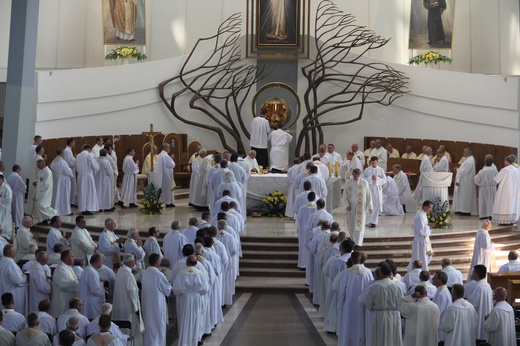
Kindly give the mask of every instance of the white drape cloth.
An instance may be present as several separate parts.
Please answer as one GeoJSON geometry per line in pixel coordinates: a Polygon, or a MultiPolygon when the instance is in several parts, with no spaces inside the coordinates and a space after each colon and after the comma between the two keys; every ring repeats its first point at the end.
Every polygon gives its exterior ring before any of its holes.
{"type": "Polygon", "coordinates": [[[449,200],[448,192],[448,188],[452,182],[452,173],[447,172],[426,172],[421,174],[422,185],[423,193],[423,199],[421,202],[428,200],[432,201],[436,197],[440,197],[441,201],[445,201],[449,200]]]}

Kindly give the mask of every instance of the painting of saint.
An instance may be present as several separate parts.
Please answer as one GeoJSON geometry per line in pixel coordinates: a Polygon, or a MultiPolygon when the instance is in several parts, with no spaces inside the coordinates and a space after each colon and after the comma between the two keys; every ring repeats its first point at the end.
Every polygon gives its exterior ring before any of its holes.
{"type": "Polygon", "coordinates": [[[257,33],[258,45],[298,45],[298,40],[299,0],[258,0],[257,33]]]}
{"type": "Polygon", "coordinates": [[[104,45],[118,45],[122,44],[133,45],[145,45],[145,0],[102,0],[104,45]]]}
{"type": "Polygon", "coordinates": [[[451,49],[453,30],[454,16],[455,0],[412,0],[410,20],[410,26],[409,49],[451,49]]]}

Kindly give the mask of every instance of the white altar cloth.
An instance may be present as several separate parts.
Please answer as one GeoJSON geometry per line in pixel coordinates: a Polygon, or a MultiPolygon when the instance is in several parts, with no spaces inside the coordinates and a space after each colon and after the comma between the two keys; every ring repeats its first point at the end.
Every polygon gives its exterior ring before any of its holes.
{"type": "Polygon", "coordinates": [[[431,200],[435,197],[440,197],[442,202],[449,201],[448,188],[452,183],[452,173],[448,172],[426,172],[421,174],[421,177],[423,189],[423,201],[427,200],[431,200]]]}

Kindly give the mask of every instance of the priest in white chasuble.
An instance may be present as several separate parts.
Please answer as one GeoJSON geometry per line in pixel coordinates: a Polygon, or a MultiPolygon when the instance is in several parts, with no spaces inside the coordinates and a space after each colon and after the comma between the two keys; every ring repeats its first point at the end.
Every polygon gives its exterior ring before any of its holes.
{"type": "Polygon", "coordinates": [[[508,304],[506,300],[507,296],[507,290],[502,287],[498,287],[494,291],[493,295],[495,303],[493,308],[490,313],[486,318],[484,324],[484,329],[488,336],[487,341],[492,345],[516,346],[517,342],[516,342],[515,319],[515,313],[510,304],[508,304]]]}
{"type": "Polygon", "coordinates": [[[436,172],[449,172],[449,162],[446,156],[445,157],[445,153],[444,149],[438,149],[436,155],[433,159],[433,170],[436,172]]]}
{"type": "Polygon", "coordinates": [[[74,253],[70,250],[64,250],[61,254],[61,260],[54,272],[52,283],[51,312],[53,317],[57,317],[64,313],[68,308],[69,300],[78,296],[79,281],[71,266],[74,264],[74,253]]]}
{"type": "Polygon", "coordinates": [[[37,163],[39,171],[37,177],[36,184],[34,184],[36,189],[35,194],[35,198],[33,211],[34,223],[44,222],[47,224],[52,217],[56,215],[56,210],[51,207],[53,187],[53,177],[52,172],[46,165],[45,160],[39,160],[37,163]]]}
{"type": "MultiPolygon", "coordinates": [[[[189,205],[192,206],[195,198],[195,195],[194,197],[196,183],[197,173],[202,164],[203,160],[206,155],[205,153],[203,157],[202,158],[199,152],[201,152],[202,148],[201,148],[195,157],[188,163],[191,164],[190,169],[191,173],[190,180],[189,201],[189,205]]],[[[144,170],[144,165],[143,168],[144,170]]]]}
{"type": "Polygon", "coordinates": [[[311,191],[309,191],[306,196],[307,198],[307,203],[302,206],[299,210],[296,219],[298,236],[298,240],[299,246],[297,267],[302,269],[306,268],[309,260],[309,251],[308,246],[310,241],[307,237],[308,231],[313,228],[308,222],[311,216],[316,212],[315,193],[311,191]]]}
{"type": "Polygon", "coordinates": [[[362,252],[354,251],[351,256],[352,266],[338,274],[336,278],[338,286],[338,304],[340,315],[339,326],[341,327],[337,331],[339,335],[338,345],[361,345],[365,344],[365,329],[370,326],[365,326],[365,309],[362,302],[357,299],[373,280],[372,272],[362,264],[362,257],[367,257],[362,252]]]}
{"type": "Polygon", "coordinates": [[[177,298],[177,317],[179,334],[178,345],[197,345],[201,338],[199,334],[200,324],[204,322],[201,313],[203,306],[203,295],[208,293],[210,286],[206,274],[195,267],[197,264],[197,258],[193,255],[187,257],[186,262],[187,267],[179,272],[173,283],[173,291],[177,298]]]}
{"type": "Polygon", "coordinates": [[[0,276],[3,280],[0,280],[0,295],[8,292],[13,294],[15,305],[14,310],[19,313],[25,316],[27,313],[27,278],[15,261],[16,255],[16,246],[7,243],[3,250],[3,256],[0,260],[0,276]]]}
{"type": "Polygon", "coordinates": [[[118,270],[114,290],[114,296],[112,318],[115,320],[130,320],[132,324],[132,334],[136,346],[143,346],[143,333],[146,329],[142,319],[142,312],[137,283],[132,271],[136,264],[135,256],[132,254],[126,254],[123,259],[123,266],[118,270]]]}
{"type": "Polygon", "coordinates": [[[148,259],[149,263],[149,267],[141,273],[142,291],[143,320],[146,326],[146,330],[144,336],[144,344],[149,345],[166,346],[166,328],[168,321],[168,310],[166,302],[166,297],[170,296],[172,290],[172,286],[168,281],[165,275],[159,271],[160,261],[160,254],[151,254],[148,259]]]}
{"type": "Polygon", "coordinates": [[[97,197],[98,199],[99,209],[105,211],[110,211],[113,206],[113,194],[114,188],[113,169],[111,164],[107,157],[107,151],[101,148],[99,157],[97,159],[98,164],[100,168],[95,174],[95,178],[97,197]]]}
{"type": "MultiPolygon", "coordinates": [[[[427,172],[433,172],[433,168],[431,162],[430,157],[432,154],[432,149],[429,147],[424,147],[422,155],[422,159],[420,167],[420,172],[421,174],[427,172]]],[[[422,178],[420,175],[419,177],[419,181],[412,196],[416,202],[417,203],[423,203],[422,178]]]]}
{"type": "Polygon", "coordinates": [[[195,174],[194,186],[190,185],[190,203],[197,209],[207,209],[209,204],[208,191],[206,180],[206,176],[211,166],[213,155],[207,155],[206,149],[201,149],[199,156],[201,162],[196,173],[192,173],[192,175],[195,174]]]}
{"type": "Polygon", "coordinates": [[[149,172],[151,172],[151,167],[153,161],[154,171],[156,171],[156,166],[158,154],[157,156],[157,148],[154,144],[153,148],[153,152],[148,153],[144,160],[141,172],[144,175],[148,175],[149,172]]]}
{"type": "Polygon", "coordinates": [[[82,314],[89,319],[93,319],[98,316],[100,307],[105,301],[105,291],[103,281],[100,277],[97,270],[99,270],[103,265],[101,256],[98,254],[94,254],[90,259],[90,265],[86,267],[81,275],[78,296],[84,304],[82,314]]]}
{"type": "Polygon", "coordinates": [[[45,300],[50,301],[50,295],[52,292],[52,283],[50,278],[48,278],[43,266],[47,264],[48,260],[48,255],[45,251],[41,251],[37,253],[36,259],[29,269],[29,281],[28,279],[29,287],[28,304],[29,308],[28,311],[39,311],[38,306],[41,300],[45,300]]]}
{"type": "Polygon", "coordinates": [[[472,213],[477,213],[476,185],[474,180],[476,167],[475,160],[472,154],[471,148],[465,148],[463,152],[465,160],[456,171],[455,186],[453,200],[453,208],[456,214],[464,216],[468,216],[472,213]]]}
{"type": "MultiPolygon", "coordinates": [[[[12,219],[16,227],[20,227],[24,214],[24,195],[27,187],[20,174],[22,170],[20,166],[15,164],[13,167],[13,171],[5,180],[11,189],[12,193],[12,202],[10,204],[12,219]]],[[[11,240],[12,233],[12,229],[8,226],[2,226],[2,232],[4,237],[11,240]]]]}
{"type": "Polygon", "coordinates": [[[269,151],[271,173],[280,173],[288,168],[288,150],[287,145],[293,138],[290,134],[282,129],[282,125],[283,124],[279,123],[277,129],[269,133],[268,138],[268,142],[270,145],[270,153],[269,151]]]}
{"type": "Polygon", "coordinates": [[[372,155],[371,160],[371,165],[365,169],[363,173],[363,177],[368,183],[370,187],[373,209],[373,213],[371,213],[367,219],[367,222],[372,229],[377,226],[379,213],[383,212],[383,206],[384,200],[383,196],[382,187],[386,182],[386,175],[384,169],[378,165],[378,157],[372,155]]]}
{"type": "MultiPolygon", "coordinates": [[[[127,154],[123,161],[123,165],[122,169],[124,174],[122,184],[121,198],[117,204],[122,208],[124,208],[124,203],[128,203],[129,207],[133,208],[137,207],[136,203],[137,199],[136,192],[137,176],[136,176],[139,171],[139,159],[134,162],[135,150],[134,148],[127,149],[127,154]]],[[[165,193],[163,190],[163,194],[165,193]]]]}
{"type": "Polygon", "coordinates": [[[318,173],[318,165],[312,165],[309,169],[309,175],[302,180],[299,188],[299,192],[303,192],[303,185],[305,181],[310,181],[312,185],[311,190],[315,192],[317,199],[327,199],[328,190],[325,181],[318,173]]]}
{"type": "Polygon", "coordinates": [[[378,265],[382,279],[376,281],[369,287],[363,302],[364,306],[370,311],[371,321],[369,328],[369,341],[368,345],[372,346],[389,345],[402,345],[401,330],[401,317],[398,310],[398,300],[403,297],[402,289],[391,280],[392,273],[390,265],[386,262],[380,262],[378,265]]]}
{"type": "Polygon", "coordinates": [[[397,164],[392,167],[394,174],[393,178],[397,184],[399,192],[399,199],[405,213],[415,213],[417,210],[417,202],[413,199],[409,181],[406,173],[402,171],[401,165],[397,164]]]}
{"type": "Polygon", "coordinates": [[[516,223],[519,217],[520,204],[520,200],[518,197],[520,193],[520,170],[514,166],[516,159],[513,155],[508,155],[504,161],[504,166],[493,180],[499,185],[497,191],[493,208],[493,221],[498,223],[507,225],[516,223]]]}
{"type": "Polygon", "coordinates": [[[90,215],[94,212],[99,211],[99,208],[96,190],[95,188],[94,173],[99,170],[99,166],[93,153],[91,153],[91,147],[86,144],[83,147],[83,151],[77,155],[74,165],[77,172],[77,178],[78,210],[85,215],[90,215]]]}
{"type": "MultiPolygon", "coordinates": [[[[72,150],[75,145],[75,138],[67,138],[67,145],[63,151],[64,155],[63,158],[67,164],[71,171],[73,175],[70,179],[70,195],[69,200],[71,204],[77,205],[77,190],[76,173],[74,168],[75,158],[72,150]]],[[[52,164],[51,167],[52,170],[52,164]]]]}
{"type": "Polygon", "coordinates": [[[174,202],[173,188],[172,190],[174,175],[173,171],[175,167],[174,154],[170,154],[170,144],[166,143],[163,144],[161,153],[157,156],[157,165],[155,170],[156,174],[156,179],[158,186],[162,189],[162,193],[159,199],[160,202],[165,204],[166,207],[174,207],[173,200],[174,202]]]}
{"type": "Polygon", "coordinates": [[[354,169],[358,168],[362,174],[363,170],[364,160],[362,161],[351,151],[350,150],[347,154],[347,161],[340,166],[340,173],[342,176],[343,180],[348,180],[353,174],[354,169]]]}
{"type": "Polygon", "coordinates": [[[73,172],[66,160],[64,158],[64,151],[58,148],[56,157],[50,165],[53,177],[52,201],[51,205],[56,211],[56,215],[62,216],[71,214],[71,180],[74,176],[73,172]]]}
{"type": "Polygon", "coordinates": [[[474,179],[475,183],[479,188],[478,200],[479,212],[479,218],[491,218],[493,214],[493,206],[497,189],[494,179],[498,173],[496,166],[493,163],[493,157],[490,155],[486,155],[485,162],[485,166],[475,175],[474,179]]]}
{"type": "Polygon", "coordinates": [[[361,178],[361,171],[358,169],[354,169],[352,177],[345,184],[343,204],[346,209],[347,219],[347,228],[356,245],[362,246],[364,235],[367,216],[368,214],[373,213],[372,197],[369,185],[367,181],[361,178]]]}
{"type": "Polygon", "coordinates": [[[372,158],[373,156],[377,157],[377,163],[386,173],[387,165],[387,159],[388,153],[386,149],[382,146],[382,142],[380,138],[375,141],[375,147],[372,151],[370,155],[372,158]]]}
{"type": "Polygon", "coordinates": [[[464,299],[465,293],[464,287],[460,284],[454,284],[451,292],[453,303],[447,308],[444,316],[440,323],[442,331],[446,333],[445,346],[474,345],[476,344],[476,336],[477,314],[475,309],[471,303],[464,299]]]}
{"type": "Polygon", "coordinates": [[[487,335],[484,329],[484,322],[486,317],[491,311],[493,307],[493,295],[491,287],[486,279],[487,269],[484,265],[475,265],[473,269],[470,280],[464,285],[465,293],[464,297],[474,306],[478,317],[476,328],[476,340],[480,342],[485,341],[487,337],[487,335]]]}
{"type": "Polygon", "coordinates": [[[419,285],[416,286],[413,294],[405,296],[398,301],[398,307],[402,317],[406,318],[405,333],[403,343],[406,346],[423,345],[428,346],[437,346],[437,334],[440,318],[440,311],[436,304],[429,299],[426,290],[425,286],[419,285]]]}
{"type": "Polygon", "coordinates": [[[384,201],[383,208],[383,215],[400,215],[404,214],[402,205],[399,198],[399,191],[398,187],[396,183],[392,177],[388,176],[387,181],[383,186],[383,197],[384,201]]]}

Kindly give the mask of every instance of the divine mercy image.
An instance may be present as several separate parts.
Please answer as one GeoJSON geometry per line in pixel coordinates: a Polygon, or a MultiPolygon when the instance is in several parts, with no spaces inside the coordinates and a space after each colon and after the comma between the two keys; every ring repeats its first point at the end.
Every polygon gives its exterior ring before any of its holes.
{"type": "Polygon", "coordinates": [[[298,21],[299,16],[298,11],[299,1],[289,0],[258,0],[257,32],[259,45],[297,45],[298,21]]]}

